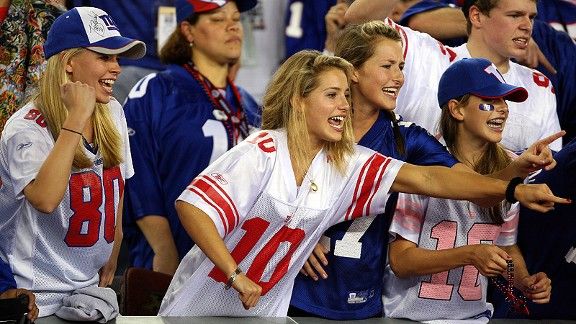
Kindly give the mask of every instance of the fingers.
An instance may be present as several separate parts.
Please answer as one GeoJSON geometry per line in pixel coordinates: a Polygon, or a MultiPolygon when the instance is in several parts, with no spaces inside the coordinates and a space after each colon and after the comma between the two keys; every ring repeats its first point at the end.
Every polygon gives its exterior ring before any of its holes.
{"type": "Polygon", "coordinates": [[[28,296],[28,318],[32,321],[36,320],[38,316],[39,312],[39,310],[36,304],[35,297],[35,296],[32,292],[25,289],[17,289],[17,295],[24,294],[28,296]]]}
{"type": "Polygon", "coordinates": [[[550,301],[551,293],[551,279],[547,277],[546,273],[540,272],[536,274],[528,277],[524,281],[523,279],[523,284],[527,284],[527,288],[524,292],[525,296],[531,300],[536,303],[547,303],[550,301]]]}
{"type": "Polygon", "coordinates": [[[238,291],[239,295],[239,298],[242,303],[243,307],[247,310],[257,305],[262,292],[262,288],[251,280],[245,274],[241,273],[234,282],[233,285],[234,289],[238,291]]]}
{"type": "Polygon", "coordinates": [[[566,134],[566,131],[562,130],[558,132],[542,139],[536,142],[537,143],[543,145],[548,145],[552,143],[556,140],[562,137],[566,134]]]}

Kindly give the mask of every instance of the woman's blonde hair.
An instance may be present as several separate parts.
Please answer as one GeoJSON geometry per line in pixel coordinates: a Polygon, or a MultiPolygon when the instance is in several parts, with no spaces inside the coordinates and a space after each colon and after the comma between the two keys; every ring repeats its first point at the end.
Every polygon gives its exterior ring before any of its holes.
{"type": "MultiPolygon", "coordinates": [[[[485,175],[497,172],[507,167],[512,161],[507,152],[497,143],[489,142],[485,150],[479,160],[474,163],[473,170],[480,174],[485,175]]],[[[461,155],[456,146],[456,140],[458,136],[458,126],[461,122],[454,118],[451,114],[447,103],[442,108],[440,123],[440,132],[448,148],[453,155],[460,160],[461,155]]],[[[496,224],[503,224],[503,213],[511,206],[506,202],[487,209],[491,218],[496,224]]],[[[458,107],[463,107],[467,105],[470,99],[470,94],[467,94],[460,98],[455,98],[458,102],[458,107]]]]}
{"type": "MultiPolygon", "coordinates": [[[[319,78],[323,72],[333,69],[338,69],[344,72],[349,80],[352,69],[351,64],[339,57],[324,55],[317,51],[303,50],[289,57],[278,69],[273,76],[266,90],[263,100],[262,129],[286,129],[289,149],[297,170],[304,170],[308,169],[311,148],[303,143],[310,143],[306,123],[306,116],[312,108],[303,111],[297,107],[297,102],[307,97],[319,84],[319,78]]],[[[324,147],[337,169],[343,172],[346,166],[346,159],[353,151],[354,140],[350,115],[344,121],[344,127],[341,141],[335,142],[325,142],[324,147]]]]}
{"type": "MultiPolygon", "coordinates": [[[[355,69],[360,69],[364,63],[374,55],[377,45],[384,39],[402,43],[402,39],[398,31],[381,21],[372,21],[361,24],[348,26],[338,38],[335,48],[335,55],[343,58],[352,64],[355,69]]],[[[405,155],[405,141],[400,131],[397,118],[394,112],[386,110],[386,112],[393,125],[393,129],[396,148],[401,155],[405,155]]],[[[354,97],[351,101],[354,102],[354,97]]]]}
{"type": "MultiPolygon", "coordinates": [[[[60,86],[70,81],[65,71],[66,64],[76,55],[85,50],[81,47],[64,51],[57,55],[50,57],[47,61],[46,69],[43,75],[39,81],[39,91],[34,100],[36,105],[41,112],[54,139],[58,139],[62,126],[68,115],[68,111],[61,99],[60,90],[60,86]]],[[[103,160],[104,169],[119,165],[123,161],[122,150],[123,143],[118,130],[112,118],[108,104],[97,103],[94,111],[92,120],[94,132],[94,143],[97,147],[103,160]]],[[[80,169],[90,167],[93,165],[92,161],[87,157],[83,149],[83,144],[81,140],[76,149],[73,163],[73,167],[80,169]]]]}

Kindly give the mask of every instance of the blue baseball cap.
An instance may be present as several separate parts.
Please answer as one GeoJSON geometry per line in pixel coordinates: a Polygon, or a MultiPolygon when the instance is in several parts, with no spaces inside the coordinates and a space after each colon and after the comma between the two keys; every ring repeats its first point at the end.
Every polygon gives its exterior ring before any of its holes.
{"type": "Polygon", "coordinates": [[[456,62],[449,67],[443,74],[439,82],[438,95],[438,99],[441,109],[449,100],[459,98],[467,94],[469,94],[486,99],[492,99],[503,98],[506,100],[517,102],[522,102],[526,100],[528,96],[528,92],[525,88],[512,85],[506,83],[494,64],[488,60],[483,58],[467,58],[456,62]]]}
{"type": "MultiPolygon", "coordinates": [[[[200,13],[210,11],[219,8],[223,6],[231,0],[176,0],[176,8],[177,22],[179,23],[183,21],[191,15],[195,13],[200,13]]],[[[242,12],[249,10],[256,6],[258,0],[233,0],[236,4],[239,11],[242,12]]]]}
{"type": "Polygon", "coordinates": [[[77,7],[60,15],[54,22],[48,32],[47,38],[44,47],[45,58],[47,59],[61,51],[73,48],[86,48],[99,53],[113,55],[118,55],[129,58],[140,58],[144,56],[146,51],[146,45],[141,41],[121,36],[119,30],[111,16],[104,11],[100,9],[92,7],[77,7]]]}

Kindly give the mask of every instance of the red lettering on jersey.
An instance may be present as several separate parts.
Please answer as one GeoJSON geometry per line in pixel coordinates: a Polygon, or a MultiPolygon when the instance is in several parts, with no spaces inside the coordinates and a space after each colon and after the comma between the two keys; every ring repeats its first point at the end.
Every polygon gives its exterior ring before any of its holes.
{"type": "Polygon", "coordinates": [[[109,243],[114,242],[116,223],[115,225],[116,218],[112,215],[116,216],[115,205],[115,201],[119,200],[123,193],[124,187],[124,180],[122,177],[121,171],[119,166],[115,166],[115,167],[103,170],[103,184],[105,196],[105,201],[104,209],[105,213],[104,236],[105,240],[109,243]],[[117,200],[115,195],[119,198],[117,200]],[[116,186],[118,190],[115,190],[116,186]]]}
{"type": "MultiPolygon", "coordinates": [[[[269,292],[277,283],[281,279],[286,275],[293,254],[305,236],[305,232],[301,229],[282,226],[262,248],[258,253],[249,267],[246,272],[246,276],[262,287],[262,296],[269,292]],[[269,266],[272,259],[277,253],[279,248],[282,243],[289,243],[290,247],[280,261],[275,261],[276,264],[267,282],[261,281],[265,270],[269,266]]],[[[269,226],[269,222],[259,217],[256,217],[245,221],[241,228],[246,232],[231,253],[232,257],[239,264],[256,245],[269,226]]],[[[228,277],[215,266],[208,275],[218,282],[227,283],[228,277]]]]}
{"type": "Polygon", "coordinates": [[[547,87],[550,85],[550,80],[544,75],[538,72],[533,72],[533,80],[536,85],[546,88],[547,87]]]}
{"type": "Polygon", "coordinates": [[[24,116],[24,119],[30,120],[34,120],[38,125],[42,127],[46,127],[47,125],[44,118],[39,110],[32,108],[34,109],[30,109],[28,113],[24,116]]]}
{"type": "Polygon", "coordinates": [[[438,44],[442,54],[444,55],[448,55],[449,57],[449,61],[452,62],[454,61],[457,56],[457,54],[450,48],[445,46],[445,45],[438,41],[438,44]]]}
{"type": "Polygon", "coordinates": [[[102,220],[102,213],[99,208],[104,203],[102,209],[104,213],[104,239],[109,243],[113,243],[115,235],[116,207],[115,203],[122,196],[124,187],[124,181],[119,166],[104,170],[102,179],[93,171],[72,174],[69,182],[70,210],[74,213],[70,216],[68,230],[64,240],[69,247],[88,247],[92,246],[98,242],[102,220]]]}
{"type": "Polygon", "coordinates": [[[256,137],[252,140],[249,141],[249,143],[256,144],[263,151],[267,153],[271,153],[276,151],[272,137],[268,137],[269,134],[267,132],[263,132],[256,137]]]}

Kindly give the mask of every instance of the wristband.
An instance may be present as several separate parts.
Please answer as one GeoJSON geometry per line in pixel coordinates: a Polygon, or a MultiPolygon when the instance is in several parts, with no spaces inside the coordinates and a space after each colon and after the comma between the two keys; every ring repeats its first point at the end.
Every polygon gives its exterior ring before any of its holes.
{"type": "Polygon", "coordinates": [[[238,266],[229,278],[224,288],[227,290],[231,288],[233,284],[237,277],[242,271],[239,266],[238,266]]]}
{"type": "Polygon", "coordinates": [[[69,128],[61,127],[61,130],[65,130],[79,135],[82,136],[82,133],[69,128]]]}
{"type": "Polygon", "coordinates": [[[515,191],[516,187],[524,181],[521,177],[516,177],[512,179],[511,179],[507,186],[505,193],[505,200],[512,204],[517,202],[518,201],[514,196],[515,191]]]}

